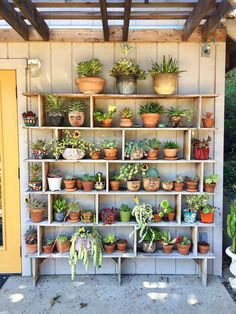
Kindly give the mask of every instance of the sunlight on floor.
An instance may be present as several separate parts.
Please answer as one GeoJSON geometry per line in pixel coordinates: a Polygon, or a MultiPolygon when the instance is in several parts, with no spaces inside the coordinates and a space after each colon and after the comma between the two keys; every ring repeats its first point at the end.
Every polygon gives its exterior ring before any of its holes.
{"type": "Polygon", "coordinates": [[[148,297],[152,300],[157,300],[163,302],[165,301],[168,295],[168,293],[162,293],[150,292],[152,293],[147,293],[148,297]]]}
{"type": "Polygon", "coordinates": [[[20,293],[16,293],[18,294],[13,294],[9,297],[12,303],[16,303],[22,301],[24,299],[24,295],[20,293]]]}
{"type": "Polygon", "coordinates": [[[73,284],[75,287],[79,287],[85,284],[85,282],[73,282],[73,284]]]}
{"type": "Polygon", "coordinates": [[[146,288],[151,288],[149,289],[158,288],[167,288],[167,286],[166,282],[143,282],[143,286],[146,288]]]}
{"type": "Polygon", "coordinates": [[[197,297],[193,294],[191,295],[189,295],[187,301],[188,304],[193,305],[198,303],[198,301],[197,297]]]}
{"type": "Polygon", "coordinates": [[[26,289],[28,287],[25,285],[22,285],[18,286],[18,289],[26,289]]]}

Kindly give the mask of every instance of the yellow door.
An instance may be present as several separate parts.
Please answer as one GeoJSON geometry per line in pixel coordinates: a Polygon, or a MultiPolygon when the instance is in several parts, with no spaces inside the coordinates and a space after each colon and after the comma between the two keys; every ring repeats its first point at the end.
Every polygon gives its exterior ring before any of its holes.
{"type": "Polygon", "coordinates": [[[20,212],[19,189],[18,166],[18,119],[17,112],[16,89],[16,72],[13,70],[0,70],[0,273],[21,273],[20,234],[20,212]]]}

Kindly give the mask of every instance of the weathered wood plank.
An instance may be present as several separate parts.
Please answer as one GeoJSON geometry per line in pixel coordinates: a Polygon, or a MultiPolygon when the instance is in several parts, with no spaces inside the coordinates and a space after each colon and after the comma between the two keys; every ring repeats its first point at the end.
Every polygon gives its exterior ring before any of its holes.
{"type": "MultiPolygon", "coordinates": [[[[104,41],[109,41],[109,33],[108,18],[107,7],[106,0],[99,0],[100,6],[100,8],[102,20],[103,29],[104,41]]],[[[99,18],[100,20],[100,17],[99,18]]]]}
{"type": "Polygon", "coordinates": [[[124,18],[124,22],[123,37],[123,41],[127,41],[128,40],[129,26],[130,19],[131,15],[131,12],[132,0],[125,0],[124,18]]]}

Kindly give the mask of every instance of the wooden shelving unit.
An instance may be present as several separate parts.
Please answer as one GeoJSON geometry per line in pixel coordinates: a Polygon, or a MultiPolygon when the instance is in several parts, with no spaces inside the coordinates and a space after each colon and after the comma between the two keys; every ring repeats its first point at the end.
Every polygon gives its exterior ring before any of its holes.
{"type": "MultiPolygon", "coordinates": [[[[30,195],[34,194],[46,197],[48,205],[47,216],[44,221],[36,224],[29,220],[25,224],[37,226],[38,234],[38,252],[30,256],[33,261],[33,270],[36,283],[40,275],[40,264],[44,259],[51,258],[68,258],[68,254],[62,254],[56,253],[48,255],[42,253],[42,243],[43,235],[46,231],[48,227],[60,228],[77,227],[84,226],[91,227],[95,225],[99,229],[112,227],[121,228],[128,228],[135,231],[132,240],[132,244],[127,253],[115,253],[110,255],[104,254],[104,258],[112,258],[117,264],[117,270],[119,283],[121,282],[122,266],[122,262],[127,258],[141,259],[145,258],[168,259],[192,259],[200,264],[200,270],[203,284],[206,285],[207,279],[207,259],[214,259],[214,252],[204,255],[199,254],[197,249],[199,229],[204,228],[214,228],[214,224],[205,224],[198,222],[194,224],[187,224],[182,221],[181,214],[185,196],[190,195],[203,193],[203,178],[206,166],[215,164],[214,153],[209,160],[196,160],[192,159],[191,148],[191,139],[196,132],[201,135],[201,132],[211,132],[212,136],[218,128],[203,128],[201,124],[202,108],[202,102],[206,99],[213,99],[215,109],[215,98],[219,95],[215,94],[173,95],[167,97],[155,95],[131,95],[101,94],[95,95],[73,94],[54,94],[60,97],[67,98],[80,98],[86,100],[89,104],[88,108],[89,117],[86,127],[76,128],[67,126],[57,127],[46,126],[46,116],[43,104],[45,95],[38,93],[24,93],[28,100],[32,98],[36,99],[36,107],[38,115],[38,125],[34,127],[24,127],[28,132],[28,139],[43,132],[50,132],[50,136],[57,138],[61,136],[61,131],[66,129],[70,130],[79,129],[86,138],[86,132],[95,131],[100,131],[109,136],[111,132],[115,133],[120,139],[119,155],[121,159],[115,160],[97,160],[85,159],[73,161],[65,160],[46,159],[40,160],[31,159],[30,152],[28,157],[24,162],[31,163],[40,163],[42,167],[42,177],[43,187],[42,191],[37,192],[31,191],[25,191],[26,195],[30,195]],[[185,257],[176,252],[170,255],[164,254],[159,250],[153,254],[146,254],[138,251],[138,237],[136,228],[137,224],[133,221],[126,223],[118,222],[110,226],[102,224],[99,220],[99,211],[103,205],[103,198],[111,196],[120,198],[129,196],[133,198],[135,195],[140,196],[156,196],[173,197],[176,209],[176,222],[170,222],[152,223],[149,225],[161,228],[163,227],[175,230],[179,228],[189,229],[193,244],[191,253],[185,257]],[[176,128],[171,127],[157,128],[144,128],[135,125],[133,128],[123,128],[116,126],[109,128],[101,128],[95,122],[93,118],[93,112],[96,110],[97,102],[101,100],[129,100],[132,108],[132,102],[136,100],[155,100],[159,101],[174,100],[183,100],[190,101],[195,108],[195,126],[176,128]],[[109,186],[109,177],[119,165],[125,163],[147,163],[160,169],[174,165],[181,167],[189,167],[194,173],[200,177],[199,191],[195,193],[191,193],[186,191],[180,192],[160,190],[156,192],[149,192],[142,190],[138,192],[131,192],[124,189],[118,192],[110,191],[109,186]],[[149,160],[126,160],[124,154],[125,143],[129,140],[129,136],[130,132],[141,132],[168,132],[168,134],[174,133],[174,137],[178,132],[178,138],[182,138],[183,148],[179,155],[180,159],[173,161],[169,161],[161,159],[151,161],[149,160]],[[75,167],[87,164],[93,169],[98,165],[103,165],[105,170],[106,184],[105,190],[99,192],[95,190],[90,192],[79,191],[71,192],[66,192],[63,190],[55,192],[48,191],[47,180],[47,174],[49,170],[55,166],[62,168],[70,163],[75,167]],[[66,196],[70,195],[74,197],[81,196],[89,196],[93,200],[96,217],[95,223],[84,224],[83,222],[73,223],[68,222],[62,223],[53,222],[53,211],[52,206],[54,196],[59,194],[66,196]]],[[[214,195],[210,194],[213,200],[214,202],[214,195]]],[[[173,173],[172,177],[174,178],[176,174],[173,173]]]]}

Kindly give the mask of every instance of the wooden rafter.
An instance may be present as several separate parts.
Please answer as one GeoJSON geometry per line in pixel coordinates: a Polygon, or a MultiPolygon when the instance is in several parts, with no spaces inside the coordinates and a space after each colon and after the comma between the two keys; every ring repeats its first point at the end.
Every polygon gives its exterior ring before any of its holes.
{"type": "Polygon", "coordinates": [[[199,25],[201,21],[207,14],[207,13],[211,7],[212,8],[216,3],[216,0],[199,0],[196,4],[191,14],[188,18],[184,26],[183,36],[183,40],[186,41],[191,35],[195,28],[199,25]]]}
{"type": "Polygon", "coordinates": [[[0,14],[13,29],[25,40],[28,40],[29,36],[28,29],[28,27],[24,20],[22,18],[14,9],[8,2],[7,0],[0,0],[0,14]]]}
{"type": "Polygon", "coordinates": [[[127,41],[128,40],[129,26],[131,10],[132,0],[125,0],[124,18],[123,37],[123,41],[127,41]]]}
{"type": "Polygon", "coordinates": [[[214,31],[220,22],[220,20],[226,16],[228,12],[232,10],[233,8],[232,4],[228,1],[227,0],[223,0],[219,5],[218,7],[207,20],[203,26],[202,33],[203,31],[203,41],[207,40],[208,37],[210,33],[214,31]]]}
{"type": "Polygon", "coordinates": [[[16,3],[23,14],[25,18],[27,18],[32,25],[36,30],[42,38],[44,40],[49,40],[49,30],[48,26],[34,5],[31,0],[14,0],[15,4],[16,3]]]}
{"type": "Polygon", "coordinates": [[[104,41],[109,41],[109,27],[108,22],[107,9],[107,5],[106,0],[99,0],[100,6],[101,15],[102,19],[103,31],[104,37],[104,41]]]}

